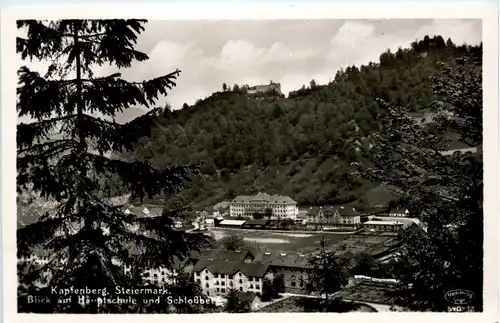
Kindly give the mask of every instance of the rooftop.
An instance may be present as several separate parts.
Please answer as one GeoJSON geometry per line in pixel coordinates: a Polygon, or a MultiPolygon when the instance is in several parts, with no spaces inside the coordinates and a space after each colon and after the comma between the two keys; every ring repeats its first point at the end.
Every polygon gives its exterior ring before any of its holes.
{"type": "Polygon", "coordinates": [[[200,272],[205,269],[208,269],[211,273],[216,274],[224,274],[233,275],[238,272],[242,272],[244,274],[248,277],[264,277],[266,272],[269,267],[269,264],[261,263],[247,263],[239,261],[230,261],[219,259],[213,259],[205,258],[199,260],[196,264],[193,269],[194,272],[200,272]]]}
{"type": "Polygon", "coordinates": [[[231,203],[257,203],[278,204],[296,204],[297,202],[287,196],[277,195],[271,195],[264,192],[260,192],[254,196],[238,196],[233,199],[231,203]]]}

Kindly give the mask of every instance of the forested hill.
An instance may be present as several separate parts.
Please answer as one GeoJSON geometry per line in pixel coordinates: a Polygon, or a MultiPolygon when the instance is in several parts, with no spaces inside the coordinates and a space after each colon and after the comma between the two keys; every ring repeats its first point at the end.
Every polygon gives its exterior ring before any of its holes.
{"type": "Polygon", "coordinates": [[[314,80],[301,89],[290,93],[287,98],[272,95],[253,97],[247,95],[239,89],[216,93],[192,106],[185,105],[183,109],[172,112],[166,109],[151,137],[142,139],[136,149],[125,157],[151,161],[157,166],[203,162],[203,175],[196,177],[193,185],[165,203],[181,202],[196,206],[209,205],[242,194],[253,194],[259,191],[289,195],[301,204],[344,203],[358,199],[359,203],[381,204],[387,202],[388,195],[374,193],[378,184],[361,182],[351,175],[349,164],[356,159],[368,163],[371,144],[371,135],[381,127],[377,119],[384,114],[376,103],[376,98],[407,107],[408,111],[416,116],[432,112],[431,104],[434,99],[429,78],[439,74],[435,64],[440,60],[452,64],[469,51],[478,56],[482,56],[482,46],[458,46],[438,36],[415,42],[407,49],[400,49],[394,53],[387,51],[380,55],[380,61],[359,67],[353,66],[341,71],[332,71],[332,83],[318,86],[314,80]]]}

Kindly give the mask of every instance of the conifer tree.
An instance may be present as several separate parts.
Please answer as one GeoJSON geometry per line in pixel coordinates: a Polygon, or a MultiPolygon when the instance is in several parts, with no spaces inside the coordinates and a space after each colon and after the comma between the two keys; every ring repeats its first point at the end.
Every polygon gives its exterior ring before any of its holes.
{"type": "Polygon", "coordinates": [[[428,127],[420,125],[406,113],[405,107],[393,105],[379,99],[379,103],[387,112],[383,129],[377,136],[377,142],[372,152],[373,168],[361,170],[361,174],[370,179],[387,185],[408,201],[407,206],[427,224],[427,234],[410,228],[403,233],[403,246],[401,250],[401,261],[396,272],[400,284],[397,296],[397,304],[416,311],[445,311],[452,304],[446,300],[445,294],[456,289],[468,290],[476,296],[467,304],[477,311],[482,311],[483,269],[483,205],[482,118],[482,45],[479,51],[470,51],[467,57],[457,59],[454,67],[441,62],[437,66],[443,73],[441,77],[431,79],[436,99],[433,106],[437,112],[433,122],[440,135],[431,134],[428,127]],[[450,134],[464,147],[472,147],[477,149],[476,153],[446,153],[450,134]]]}
{"type": "Polygon", "coordinates": [[[143,304],[113,305],[92,303],[84,305],[75,296],[66,304],[51,303],[37,309],[26,301],[26,295],[52,295],[49,287],[66,288],[107,288],[108,294],[113,292],[114,286],[131,287],[142,285],[141,273],[145,267],[169,266],[175,259],[187,256],[190,250],[199,246],[203,239],[173,229],[171,216],[178,211],[164,211],[161,217],[143,218],[124,214],[121,206],[110,203],[107,177],[136,199],[177,192],[197,168],[193,166],[174,166],[167,169],[155,169],[147,162],[128,162],[108,157],[110,152],[132,149],[141,137],[148,136],[161,108],[157,108],[126,124],[115,123],[115,114],[135,105],[153,106],[158,98],[174,87],[179,70],[147,81],[131,82],[125,80],[117,73],[102,77],[94,77],[93,68],[107,64],[119,69],[130,67],[134,61],[145,61],[149,56],[134,49],[138,36],[144,29],[145,20],[71,20],[49,21],[22,20],[17,22],[18,29],[26,32],[26,37],[17,38],[17,51],[23,59],[36,59],[51,63],[45,76],[23,66],[18,70],[19,79],[17,109],[18,115],[31,117],[34,122],[17,125],[17,183],[18,195],[28,188],[38,191],[42,198],[57,201],[57,207],[46,213],[35,223],[18,230],[17,240],[18,257],[29,256],[36,247],[50,251],[48,263],[33,270],[19,267],[19,311],[72,312],[113,312],[140,311],[143,304]]]}

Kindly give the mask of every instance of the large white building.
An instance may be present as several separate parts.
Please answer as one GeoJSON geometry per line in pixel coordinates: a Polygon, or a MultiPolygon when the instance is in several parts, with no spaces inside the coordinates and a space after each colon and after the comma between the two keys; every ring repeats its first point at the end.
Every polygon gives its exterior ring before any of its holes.
{"type": "Polygon", "coordinates": [[[226,296],[232,288],[240,292],[250,292],[258,295],[262,295],[262,288],[263,280],[268,272],[269,265],[261,263],[249,263],[238,261],[230,261],[222,259],[209,258],[199,259],[193,269],[194,281],[198,283],[206,295],[211,297],[218,296],[226,296]]]}
{"type": "Polygon", "coordinates": [[[254,214],[258,213],[265,216],[267,211],[272,219],[295,219],[298,214],[297,202],[287,196],[275,195],[270,195],[266,193],[259,192],[256,196],[238,196],[231,201],[230,206],[230,213],[231,217],[253,217],[254,214]]]}

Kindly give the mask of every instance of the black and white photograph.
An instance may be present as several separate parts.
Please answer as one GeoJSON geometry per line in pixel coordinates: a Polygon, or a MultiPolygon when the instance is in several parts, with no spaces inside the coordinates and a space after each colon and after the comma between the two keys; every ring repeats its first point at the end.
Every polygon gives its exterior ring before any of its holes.
{"type": "MultiPolygon", "coordinates": [[[[129,314],[437,312],[442,313],[482,313],[486,311],[486,230],[497,231],[498,206],[485,210],[485,182],[494,180],[483,167],[483,153],[488,153],[485,110],[498,108],[483,103],[483,63],[487,46],[482,18],[362,18],[298,19],[154,19],[138,17],[94,18],[89,19],[28,17],[10,19],[12,59],[12,104],[2,106],[11,111],[17,152],[13,169],[2,171],[4,181],[9,174],[16,187],[16,228],[5,223],[16,244],[3,246],[3,253],[17,255],[16,276],[6,278],[16,287],[8,295],[19,314],[129,314]],[[485,217],[495,218],[492,227],[485,226],[485,217]]],[[[498,157],[498,146],[490,154],[498,157]]],[[[498,245],[487,250],[498,253],[498,245]]],[[[497,288],[498,277],[490,282],[497,288]]]]}

